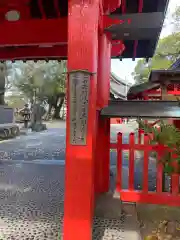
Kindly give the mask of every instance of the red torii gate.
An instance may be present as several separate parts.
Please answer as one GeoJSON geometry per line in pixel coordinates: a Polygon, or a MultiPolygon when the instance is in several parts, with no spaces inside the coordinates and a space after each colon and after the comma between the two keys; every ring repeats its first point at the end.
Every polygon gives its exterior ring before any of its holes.
{"type": "MultiPolygon", "coordinates": [[[[60,1],[56,0],[52,1],[47,1],[39,0],[35,1],[27,0],[9,0],[0,2],[0,30],[1,34],[0,43],[0,60],[59,59],[64,59],[68,58],[68,95],[67,100],[68,104],[67,123],[66,156],[65,191],[64,236],[64,240],[88,240],[92,239],[92,224],[95,196],[99,193],[107,192],[109,188],[109,166],[110,124],[109,119],[100,118],[100,110],[108,105],[109,96],[110,66],[110,62],[111,56],[116,57],[120,56],[125,49],[123,42],[119,40],[112,40],[111,35],[107,30],[114,24],[131,24],[131,18],[125,18],[122,20],[108,17],[108,15],[121,5],[121,0],[76,0],[62,1],[62,8],[67,9],[63,4],[68,2],[68,17],[60,8],[60,1]],[[77,114],[74,115],[72,107],[77,107],[74,100],[75,95],[79,100],[78,104],[83,103],[80,110],[76,109],[78,113],[84,114],[82,118],[77,114]],[[48,11],[48,19],[46,18],[47,14],[48,4],[53,5],[54,13],[48,11]],[[81,131],[73,136],[73,132],[75,128],[81,131]],[[81,120],[81,125],[77,127],[77,119],[81,120]],[[35,9],[33,5],[37,5],[40,13],[35,9]],[[72,85],[76,81],[78,86],[72,85]]],[[[138,42],[136,39],[133,44],[129,46],[129,52],[132,52],[132,58],[136,57],[138,42]]],[[[138,8],[135,12],[141,13],[143,8],[143,0],[139,0],[138,8]]],[[[142,54],[137,57],[150,57],[153,53],[153,49],[142,54]]],[[[125,0],[122,0],[122,13],[126,13],[126,7],[125,0]]],[[[161,27],[159,19],[155,24],[157,33],[161,27]]],[[[156,12],[155,7],[149,12],[156,12]]],[[[127,53],[126,57],[130,57],[127,53]]]]}
{"type": "MultiPolygon", "coordinates": [[[[42,19],[30,19],[30,14],[28,5],[29,1],[23,0],[21,1],[9,0],[8,3],[3,2],[0,6],[0,19],[2,22],[0,29],[2,35],[0,39],[0,59],[3,60],[56,59],[68,59],[68,76],[76,72],[80,74],[84,72],[89,78],[87,84],[89,84],[86,99],[80,99],[87,101],[86,107],[88,108],[85,130],[86,143],[81,145],[72,144],[71,137],[71,107],[72,107],[70,87],[70,78],[68,82],[68,93],[67,102],[68,106],[67,119],[66,160],[65,187],[65,202],[64,225],[64,240],[80,239],[85,240],[92,239],[92,225],[95,194],[108,191],[109,187],[109,165],[110,123],[108,119],[104,120],[100,118],[100,111],[104,106],[108,105],[110,85],[110,63],[111,55],[116,56],[120,56],[125,48],[122,41],[112,41],[110,33],[103,31],[114,24],[123,24],[124,21],[117,19],[112,19],[106,16],[120,6],[120,0],[74,0],[68,1],[68,17],[60,17],[60,12],[56,6],[58,19],[46,19],[43,10],[43,5],[42,1],[38,1],[42,15],[42,19]]],[[[129,18],[127,23],[131,24],[129,18]]],[[[57,3],[57,1],[52,2],[57,3]]]]}
{"type": "MultiPolygon", "coordinates": [[[[73,1],[69,3],[69,23],[68,28],[69,32],[68,39],[68,71],[83,70],[88,71],[90,75],[89,84],[89,101],[87,117],[88,120],[86,145],[71,145],[70,134],[70,108],[68,108],[67,121],[66,160],[65,191],[65,205],[64,228],[64,240],[77,239],[92,239],[92,222],[93,216],[95,195],[98,193],[107,192],[109,188],[109,161],[110,127],[109,119],[100,119],[100,111],[104,106],[108,105],[110,85],[110,70],[111,48],[111,38],[109,34],[104,32],[104,26],[108,24],[108,19],[103,17],[104,13],[109,13],[114,10],[120,5],[120,1],[108,1],[101,2],[98,0],[89,0],[87,1],[73,1]]],[[[70,106],[70,93],[68,90],[68,103],[70,106]]],[[[113,23],[110,20],[109,25],[113,23]]]]}

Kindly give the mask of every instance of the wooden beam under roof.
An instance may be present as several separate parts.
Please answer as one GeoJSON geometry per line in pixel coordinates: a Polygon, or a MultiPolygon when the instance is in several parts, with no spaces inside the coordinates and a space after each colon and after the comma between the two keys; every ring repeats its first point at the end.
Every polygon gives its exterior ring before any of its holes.
{"type": "Polygon", "coordinates": [[[115,118],[121,117],[136,118],[165,118],[180,118],[180,103],[177,101],[142,101],[136,100],[138,101],[110,101],[108,106],[102,109],[101,111],[101,115],[102,117],[115,118]]]}

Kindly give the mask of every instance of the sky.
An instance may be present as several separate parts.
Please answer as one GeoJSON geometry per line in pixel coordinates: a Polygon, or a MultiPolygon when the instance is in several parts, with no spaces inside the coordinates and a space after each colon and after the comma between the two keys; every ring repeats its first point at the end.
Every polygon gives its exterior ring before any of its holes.
{"type": "MultiPolygon", "coordinates": [[[[111,61],[111,71],[121,78],[125,79],[129,82],[134,83],[134,81],[132,75],[131,75],[134,70],[135,67],[138,60],[132,61],[132,59],[124,59],[121,61],[117,60],[119,59],[114,59],[112,60],[111,61]]],[[[177,6],[180,6],[180,0],[170,0],[169,5],[167,12],[167,17],[172,14],[177,6]]],[[[162,29],[161,36],[159,37],[163,37],[168,35],[171,34],[171,26],[168,26],[168,25],[162,29]]],[[[153,0],[155,1],[157,0],[153,0]]]]}

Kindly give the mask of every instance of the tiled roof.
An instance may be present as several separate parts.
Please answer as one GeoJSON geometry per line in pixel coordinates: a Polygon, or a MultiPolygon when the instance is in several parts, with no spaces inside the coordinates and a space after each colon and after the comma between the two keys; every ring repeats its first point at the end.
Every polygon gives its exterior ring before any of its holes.
{"type": "Polygon", "coordinates": [[[127,95],[127,93],[132,84],[131,84],[127,81],[123,79],[120,78],[113,73],[111,73],[110,85],[110,89],[111,95],[112,93],[115,97],[116,98],[126,99],[127,95]]]}
{"type": "Polygon", "coordinates": [[[167,74],[171,74],[176,70],[176,72],[180,72],[178,71],[177,70],[179,70],[180,66],[180,59],[178,59],[175,63],[174,62],[168,70],[160,70],[152,71],[149,78],[149,81],[144,83],[135,85],[130,88],[127,94],[128,99],[132,99],[137,98],[135,97],[143,92],[143,91],[152,89],[157,88],[161,85],[159,83],[155,83],[155,81],[150,81],[152,77],[152,75],[154,75],[159,72],[165,73],[165,75],[167,71],[167,74]]]}

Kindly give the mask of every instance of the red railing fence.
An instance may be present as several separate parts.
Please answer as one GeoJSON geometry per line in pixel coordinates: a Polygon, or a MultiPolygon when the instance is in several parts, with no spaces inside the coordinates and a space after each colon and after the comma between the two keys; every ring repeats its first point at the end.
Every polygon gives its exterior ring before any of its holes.
{"type": "Polygon", "coordinates": [[[130,132],[129,137],[129,143],[123,143],[123,137],[122,133],[118,133],[117,138],[117,142],[111,144],[111,149],[117,149],[117,160],[116,183],[116,190],[120,193],[120,197],[122,201],[143,203],[158,204],[163,204],[175,206],[180,206],[179,178],[179,174],[173,173],[170,178],[171,178],[171,182],[169,191],[164,192],[164,176],[163,165],[160,160],[162,158],[164,151],[167,150],[167,146],[157,144],[153,145],[150,143],[149,136],[145,134],[142,130],[139,130],[135,140],[135,134],[130,132]],[[156,152],[157,169],[156,170],[156,191],[149,191],[148,183],[149,173],[148,174],[149,168],[149,156],[151,152],[156,152]],[[138,151],[143,152],[142,157],[143,170],[142,175],[143,173],[142,180],[142,189],[138,190],[134,188],[135,178],[134,174],[135,170],[136,159],[135,154],[138,151]],[[127,161],[129,161],[128,178],[128,188],[123,190],[122,181],[123,159],[123,151],[129,150],[129,156],[127,161]]]}

